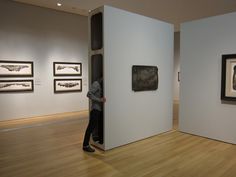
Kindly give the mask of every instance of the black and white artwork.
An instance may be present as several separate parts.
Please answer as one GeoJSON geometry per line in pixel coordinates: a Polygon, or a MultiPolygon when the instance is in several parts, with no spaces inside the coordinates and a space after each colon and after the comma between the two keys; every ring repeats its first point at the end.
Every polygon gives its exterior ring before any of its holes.
{"type": "Polygon", "coordinates": [[[82,90],[82,79],[54,79],[54,91],[55,93],[66,92],[81,92],[82,90]]]}
{"type": "Polygon", "coordinates": [[[12,61],[0,60],[0,77],[33,77],[33,62],[29,61],[12,61]]]}
{"type": "Polygon", "coordinates": [[[158,70],[157,66],[147,66],[139,65],[135,65],[133,66],[132,67],[132,90],[135,91],[142,91],[157,90],[158,88],[158,70]]]}
{"type": "Polygon", "coordinates": [[[82,76],[82,63],[75,63],[59,62],[54,62],[53,65],[54,76],[82,76]]]}
{"type": "Polygon", "coordinates": [[[34,89],[33,80],[0,80],[0,92],[20,92],[33,91],[34,89]]]}
{"type": "Polygon", "coordinates": [[[236,54],[230,54],[228,55],[222,55],[222,73],[221,90],[221,99],[224,100],[232,101],[236,101],[236,54]]]}
{"type": "Polygon", "coordinates": [[[233,90],[236,91],[236,63],[233,67],[233,71],[232,82],[233,90]]]}

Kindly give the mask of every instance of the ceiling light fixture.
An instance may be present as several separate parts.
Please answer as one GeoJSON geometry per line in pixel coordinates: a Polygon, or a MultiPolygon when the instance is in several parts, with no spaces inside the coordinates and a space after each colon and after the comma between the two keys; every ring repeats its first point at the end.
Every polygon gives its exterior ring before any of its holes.
{"type": "Polygon", "coordinates": [[[57,6],[61,6],[62,4],[61,3],[57,3],[57,6]]]}

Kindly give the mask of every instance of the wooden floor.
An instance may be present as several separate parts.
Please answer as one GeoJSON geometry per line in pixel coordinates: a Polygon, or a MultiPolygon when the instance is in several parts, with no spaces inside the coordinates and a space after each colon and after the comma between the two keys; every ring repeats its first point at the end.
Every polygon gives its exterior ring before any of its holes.
{"type": "Polygon", "coordinates": [[[13,125],[0,127],[0,177],[236,177],[236,146],[179,132],[175,130],[121,147],[105,152],[97,150],[94,154],[85,153],[81,150],[83,134],[87,123],[87,118],[65,118],[57,121],[45,122],[17,126],[13,125]]]}

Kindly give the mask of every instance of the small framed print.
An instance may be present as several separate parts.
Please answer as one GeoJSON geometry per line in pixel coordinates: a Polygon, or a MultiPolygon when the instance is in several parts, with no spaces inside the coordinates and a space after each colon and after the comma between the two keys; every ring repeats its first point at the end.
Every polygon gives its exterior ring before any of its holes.
{"type": "Polygon", "coordinates": [[[54,76],[82,76],[82,63],[75,63],[59,62],[53,62],[53,66],[54,76]]]}
{"type": "Polygon", "coordinates": [[[71,92],[81,92],[82,90],[82,79],[54,79],[54,93],[71,92]]]}
{"type": "Polygon", "coordinates": [[[221,99],[223,100],[232,101],[236,101],[236,54],[231,54],[229,55],[222,55],[222,69],[221,94],[221,99]]]}
{"type": "Polygon", "coordinates": [[[33,77],[33,62],[29,61],[12,61],[0,60],[0,77],[33,77]]]}
{"type": "Polygon", "coordinates": [[[180,72],[178,72],[178,82],[180,82],[180,72]]]}
{"type": "Polygon", "coordinates": [[[0,92],[22,92],[33,91],[34,89],[34,87],[33,80],[0,80],[0,92]]]}

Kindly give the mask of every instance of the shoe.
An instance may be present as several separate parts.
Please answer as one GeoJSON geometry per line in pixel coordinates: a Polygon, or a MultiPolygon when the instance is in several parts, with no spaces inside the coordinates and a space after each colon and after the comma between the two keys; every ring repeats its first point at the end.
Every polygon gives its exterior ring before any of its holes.
{"type": "Polygon", "coordinates": [[[95,149],[91,148],[88,144],[88,146],[84,146],[83,149],[84,151],[89,152],[95,152],[95,149]]]}

